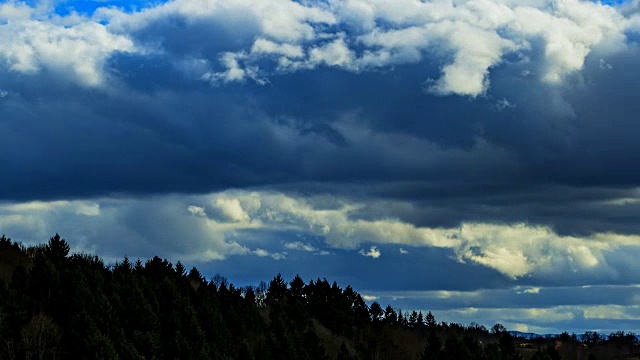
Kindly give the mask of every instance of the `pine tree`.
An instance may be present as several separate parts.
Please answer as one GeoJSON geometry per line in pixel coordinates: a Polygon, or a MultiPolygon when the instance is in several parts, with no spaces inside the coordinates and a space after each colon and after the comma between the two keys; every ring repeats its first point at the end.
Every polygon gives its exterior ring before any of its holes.
{"type": "Polygon", "coordinates": [[[374,322],[380,321],[381,320],[384,313],[379,303],[375,302],[373,302],[369,310],[371,318],[374,322]]]}
{"type": "Polygon", "coordinates": [[[280,273],[270,281],[265,300],[268,305],[284,300],[287,292],[287,284],[282,277],[280,273]]]}
{"type": "Polygon", "coordinates": [[[435,328],[437,325],[435,318],[431,312],[432,311],[429,311],[426,317],[426,324],[429,329],[435,329],[435,328]]]}
{"type": "Polygon", "coordinates": [[[293,280],[289,283],[290,287],[288,293],[291,298],[292,299],[297,301],[304,302],[304,290],[305,284],[304,282],[299,275],[296,275],[293,280]]]}
{"type": "Polygon", "coordinates": [[[51,237],[48,243],[45,247],[45,252],[47,256],[56,261],[58,261],[67,257],[69,253],[70,249],[70,245],[56,233],[55,236],[51,237]]]}

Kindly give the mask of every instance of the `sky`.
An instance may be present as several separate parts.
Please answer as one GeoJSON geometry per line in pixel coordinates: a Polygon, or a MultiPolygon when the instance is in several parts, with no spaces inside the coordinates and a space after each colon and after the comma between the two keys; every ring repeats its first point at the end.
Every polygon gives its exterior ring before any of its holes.
{"type": "Polygon", "coordinates": [[[433,311],[437,321],[505,325],[508,329],[544,333],[627,330],[640,333],[640,126],[640,1],[518,0],[135,0],[1,1],[0,7],[0,232],[24,244],[40,244],[58,232],[78,251],[96,254],[112,263],[125,257],[147,259],[156,255],[199,268],[206,277],[221,274],[237,285],[258,284],[281,272],[285,278],[324,279],[352,286],[368,300],[406,310],[433,311]]]}

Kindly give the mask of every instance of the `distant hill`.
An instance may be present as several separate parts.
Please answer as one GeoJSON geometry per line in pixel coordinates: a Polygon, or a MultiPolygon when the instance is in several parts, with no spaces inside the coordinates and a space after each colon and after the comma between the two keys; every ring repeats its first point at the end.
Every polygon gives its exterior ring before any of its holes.
{"type": "MultiPolygon", "coordinates": [[[[512,331],[508,331],[510,335],[516,338],[533,339],[557,339],[562,337],[562,334],[540,334],[528,332],[512,331]]],[[[617,336],[630,336],[634,337],[640,344],[640,335],[630,333],[622,334],[619,332],[614,334],[613,339],[617,336]]],[[[598,334],[601,340],[605,341],[612,340],[612,334],[601,333],[603,334],[598,334]]],[[[580,334],[580,338],[585,334],[580,334]]]]}
{"type": "Polygon", "coordinates": [[[559,335],[542,335],[534,333],[527,332],[513,331],[508,331],[511,336],[516,337],[528,339],[532,339],[550,337],[555,337],[559,335]]]}

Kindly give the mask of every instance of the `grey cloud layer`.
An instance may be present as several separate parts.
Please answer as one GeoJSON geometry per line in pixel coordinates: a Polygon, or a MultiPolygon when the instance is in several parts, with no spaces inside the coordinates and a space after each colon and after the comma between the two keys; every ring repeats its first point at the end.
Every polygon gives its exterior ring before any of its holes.
{"type": "Polygon", "coordinates": [[[556,183],[584,186],[636,186],[638,154],[634,131],[638,125],[629,120],[633,99],[616,92],[620,79],[629,79],[624,92],[633,93],[637,77],[633,41],[624,37],[635,30],[634,12],[586,2],[571,1],[514,3],[506,1],[422,2],[347,1],[298,3],[287,1],[196,2],[179,0],[129,13],[112,8],[99,8],[91,17],[54,15],[17,3],[3,4],[0,12],[4,62],[0,101],[2,141],[16,153],[6,152],[1,159],[11,169],[2,180],[2,198],[31,198],[81,196],[119,192],[202,192],[240,186],[283,183],[371,181],[389,183],[421,182],[440,191],[459,183],[462,187],[556,183]],[[474,100],[458,97],[433,97],[432,93],[483,96],[474,100]]]}

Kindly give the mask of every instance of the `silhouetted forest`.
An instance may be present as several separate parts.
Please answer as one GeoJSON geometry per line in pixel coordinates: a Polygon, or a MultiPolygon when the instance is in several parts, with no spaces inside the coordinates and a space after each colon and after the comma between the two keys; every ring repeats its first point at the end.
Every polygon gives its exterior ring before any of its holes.
{"type": "Polygon", "coordinates": [[[496,324],[490,329],[474,324],[467,326],[437,321],[431,313],[405,312],[375,302],[368,306],[360,295],[349,286],[344,288],[325,279],[305,281],[298,276],[287,282],[279,273],[267,284],[263,282],[258,286],[236,287],[219,274],[207,281],[196,268],[188,270],[179,262],[173,264],[156,256],[144,263],[125,259],[113,265],[107,265],[97,256],[70,253],[70,245],[56,233],[46,245],[26,247],[2,236],[0,242],[0,359],[305,359],[340,359],[516,360],[521,359],[549,360],[566,359],[632,359],[637,349],[636,335],[620,332],[605,337],[591,331],[579,336],[564,333],[559,336],[531,340],[512,336],[502,325],[496,324]]]}

